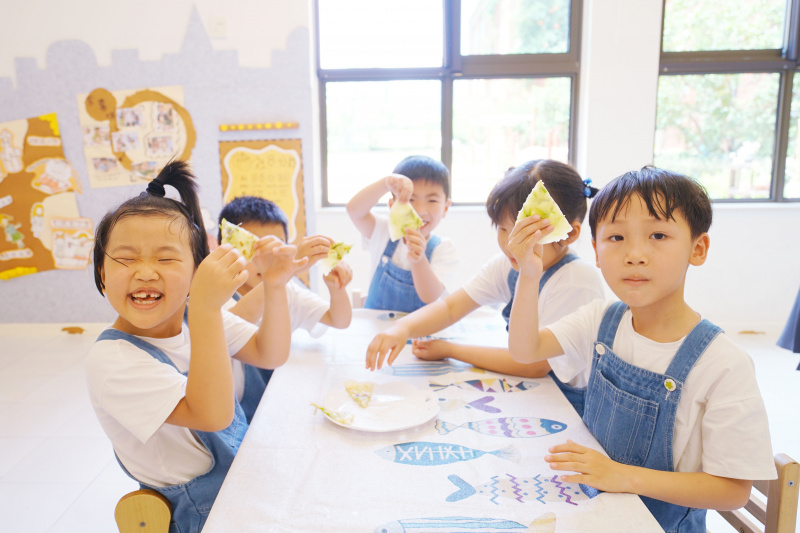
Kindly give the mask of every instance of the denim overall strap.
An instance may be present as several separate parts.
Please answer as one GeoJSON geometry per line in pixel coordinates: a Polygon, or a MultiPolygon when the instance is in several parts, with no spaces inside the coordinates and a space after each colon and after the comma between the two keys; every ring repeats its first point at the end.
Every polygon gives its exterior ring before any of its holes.
{"type": "MultiPolygon", "coordinates": [[[[538,290],[540,294],[547,281],[563,266],[575,260],[579,259],[576,254],[568,253],[548,269],[544,271],[540,279],[538,290]]],[[[502,311],[502,315],[507,324],[506,328],[508,332],[508,325],[512,306],[519,274],[517,270],[511,268],[509,272],[507,280],[511,295],[511,299],[502,311]]]]}
{"type": "MultiPolygon", "coordinates": [[[[170,527],[170,533],[199,533],[202,529],[216,497],[247,429],[247,425],[241,405],[236,401],[234,418],[229,428],[216,432],[206,432],[193,430],[192,432],[212,454],[212,464],[208,471],[183,484],[158,487],[139,482],[141,487],[154,490],[162,494],[170,501],[172,508],[170,527]]],[[[157,347],[132,335],[113,329],[105,329],[96,340],[111,340],[122,339],[145,351],[161,363],[168,364],[177,370],[173,362],[157,347]]],[[[134,478],[120,462],[121,466],[127,475],[134,478]]]]}
{"type": "MultiPolygon", "coordinates": [[[[627,306],[614,303],[606,312],[601,324],[594,350],[591,375],[589,381],[583,419],[587,426],[613,460],[626,464],[662,471],[674,471],[673,446],[675,418],[684,382],[697,360],[721,330],[705,319],[696,325],[678,349],[665,374],[656,373],[630,364],[618,358],[612,351],[614,336],[627,306]]],[[[705,533],[705,510],[683,507],[641,496],[642,500],[666,532],[705,533]]]]}
{"type": "MultiPolygon", "coordinates": [[[[407,312],[411,312],[425,305],[419,297],[414,286],[413,277],[410,271],[403,269],[392,263],[391,259],[399,242],[390,240],[387,245],[380,259],[369,288],[366,301],[364,305],[365,308],[407,312]]],[[[442,239],[432,234],[428,240],[425,253],[429,263],[434,250],[440,243],[442,239]]]]}

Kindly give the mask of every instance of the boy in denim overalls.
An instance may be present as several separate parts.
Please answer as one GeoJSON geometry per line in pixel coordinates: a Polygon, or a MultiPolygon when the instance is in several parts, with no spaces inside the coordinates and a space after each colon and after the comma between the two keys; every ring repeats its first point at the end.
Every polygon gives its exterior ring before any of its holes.
{"type": "Polygon", "coordinates": [[[609,456],[571,441],[551,447],[545,459],[553,469],[578,473],[561,477],[566,481],[583,483],[603,491],[637,493],[666,532],[705,532],[705,509],[731,510],[747,503],[753,480],[776,478],[766,413],[749,356],[714,325],[700,317],[684,300],[685,275],[690,265],[703,265],[708,253],[712,207],[706,192],[692,178],[647,166],[619,177],[603,188],[592,203],[589,219],[597,262],[607,283],[621,302],[589,304],[544,329],[537,330],[537,287],[542,270],[540,238],[552,231],[548,221],[534,216],[517,223],[509,238],[509,247],[520,265],[520,277],[510,319],[509,349],[513,358],[521,363],[566,355],[549,361],[555,373],[562,381],[584,372],[588,383],[583,420],[609,456]]]}
{"type": "Polygon", "coordinates": [[[426,156],[409,156],[399,163],[392,174],[369,185],[357,193],[347,204],[348,214],[363,237],[371,255],[371,262],[374,272],[365,303],[365,308],[411,312],[437,299],[445,293],[445,280],[454,273],[457,260],[454,244],[448,239],[432,235],[433,231],[446,214],[450,205],[449,192],[449,170],[440,162],[426,156]],[[389,239],[388,218],[373,215],[371,209],[388,192],[392,193],[389,206],[396,202],[409,202],[423,221],[423,226],[417,230],[407,229],[405,237],[397,242],[389,239]]]}

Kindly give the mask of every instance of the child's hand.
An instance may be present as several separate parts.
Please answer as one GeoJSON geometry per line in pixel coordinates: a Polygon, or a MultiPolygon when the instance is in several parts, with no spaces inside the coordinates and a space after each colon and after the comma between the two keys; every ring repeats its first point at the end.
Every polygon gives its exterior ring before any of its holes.
{"type": "Polygon", "coordinates": [[[269,285],[275,287],[285,285],[301,269],[307,264],[309,258],[305,257],[299,260],[295,259],[297,248],[293,245],[288,245],[275,236],[268,235],[258,240],[253,247],[254,254],[251,260],[265,285],[269,285]]]}
{"type": "Polygon", "coordinates": [[[229,244],[223,244],[211,252],[200,264],[195,273],[190,286],[190,295],[195,305],[207,305],[211,308],[218,309],[230,299],[235,291],[248,279],[248,273],[245,269],[246,261],[242,255],[229,244]]]}
{"type": "Polygon", "coordinates": [[[406,176],[398,174],[391,174],[385,178],[386,187],[393,195],[395,201],[402,203],[407,203],[410,199],[413,192],[413,182],[406,176]]]}
{"type": "Polygon", "coordinates": [[[582,483],[607,492],[631,492],[633,488],[628,486],[629,476],[625,473],[628,466],[614,461],[597,451],[568,440],[565,444],[556,445],[549,448],[550,455],[545,455],[544,460],[549,463],[551,470],[567,470],[577,472],[577,474],[560,476],[563,481],[575,483],[582,483]]]}
{"type": "Polygon", "coordinates": [[[326,276],[323,276],[323,280],[330,291],[344,289],[350,282],[352,280],[353,274],[352,268],[346,263],[344,261],[340,261],[326,276]]]}
{"type": "Polygon", "coordinates": [[[406,234],[403,239],[408,249],[408,259],[411,264],[415,264],[419,262],[424,258],[426,259],[425,252],[427,244],[425,237],[417,230],[409,228],[405,230],[406,234]]]}
{"type": "Polygon", "coordinates": [[[333,239],[319,234],[314,236],[307,236],[294,243],[297,248],[297,252],[296,259],[300,260],[305,257],[308,257],[308,262],[302,270],[307,270],[317,262],[326,257],[331,247],[334,243],[333,239]]]}
{"type": "Polygon", "coordinates": [[[543,270],[543,247],[539,242],[543,237],[553,231],[553,227],[548,218],[542,219],[537,215],[533,215],[517,222],[509,235],[507,247],[516,260],[521,274],[533,277],[540,277],[543,270]]]}
{"type": "Polygon", "coordinates": [[[444,359],[450,356],[453,352],[453,344],[448,341],[439,339],[421,340],[423,339],[415,339],[412,343],[412,353],[418,358],[431,361],[444,359]]]}
{"type": "Polygon", "coordinates": [[[406,334],[398,331],[395,327],[377,335],[368,346],[366,357],[366,368],[370,370],[380,369],[387,355],[388,355],[387,362],[390,366],[406,344],[408,338],[406,334]]]}

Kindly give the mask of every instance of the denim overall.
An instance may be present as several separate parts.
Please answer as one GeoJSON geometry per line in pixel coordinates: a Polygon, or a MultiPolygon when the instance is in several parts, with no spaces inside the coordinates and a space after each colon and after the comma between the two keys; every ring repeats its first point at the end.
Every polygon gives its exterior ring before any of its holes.
{"type": "MultiPolygon", "coordinates": [[[[205,432],[193,430],[195,434],[212,455],[212,465],[208,471],[183,484],[160,487],[151,486],[140,482],[140,488],[156,490],[170,501],[172,512],[169,533],[191,533],[200,532],[204,524],[246,431],[248,427],[242,407],[237,400],[233,420],[229,428],[216,432],[205,432]]],[[[157,347],[132,335],[113,329],[107,329],[102,332],[97,340],[111,340],[122,339],[149,353],[154,358],[177,369],[170,359],[157,347]]],[[[127,475],[137,481],[120,462],[120,465],[127,475]]]]}
{"type": "MultiPolygon", "coordinates": [[[[409,270],[403,269],[392,263],[391,259],[399,241],[389,241],[387,244],[372,280],[364,306],[365,308],[407,312],[412,312],[426,305],[419,297],[414,286],[412,274],[409,270]]],[[[428,239],[425,254],[429,262],[434,250],[442,240],[437,236],[433,235],[428,239]]]]}
{"type": "MultiPolygon", "coordinates": [[[[695,326],[681,345],[665,373],[658,374],[624,362],[613,353],[612,347],[620,321],[627,308],[623,302],[616,302],[609,307],[602,319],[594,349],[591,374],[587,388],[586,405],[583,420],[612,460],[622,463],[662,471],[674,471],[673,444],[675,417],[683,386],[690,371],[707,347],[722,330],[705,319],[695,326]]],[[[684,507],[641,496],[644,503],[667,533],[705,533],[706,510],[684,507]]]]}
{"type": "MultiPolygon", "coordinates": [[[[581,417],[583,414],[586,388],[580,388],[571,386],[564,383],[557,378],[552,370],[549,375],[581,417]]],[[[560,260],[544,272],[539,283],[539,295],[549,279],[563,266],[579,258],[576,254],[568,253],[560,260]]],[[[511,291],[511,299],[501,313],[507,324],[509,323],[511,308],[513,304],[515,290],[519,274],[517,270],[511,269],[508,276],[508,284],[511,291]]]]}
{"type": "MultiPolygon", "coordinates": [[[[250,424],[264,392],[273,373],[274,369],[264,369],[253,366],[246,363],[242,363],[244,375],[244,389],[243,396],[240,402],[245,414],[248,425],[250,424]]],[[[235,301],[239,301],[242,296],[238,293],[234,293],[232,297],[235,301]]]]}

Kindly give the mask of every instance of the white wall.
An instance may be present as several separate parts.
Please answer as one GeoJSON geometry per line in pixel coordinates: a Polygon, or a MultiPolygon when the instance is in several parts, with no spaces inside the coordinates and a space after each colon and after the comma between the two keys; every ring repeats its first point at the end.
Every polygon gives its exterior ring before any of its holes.
{"type": "MultiPolygon", "coordinates": [[[[29,2],[6,2],[0,20],[0,77],[14,77],[14,58],[34,57],[43,69],[49,45],[61,39],[79,39],[90,45],[102,66],[110,63],[112,50],[137,49],[141,59],[154,60],[180,49],[192,5],[196,6],[207,30],[225,22],[228,37],[212,39],[213,48],[236,50],[243,66],[268,67],[272,51],[282,49],[292,29],[311,26],[310,2],[279,0],[229,0],[223,3],[213,0],[173,0],[166,2],[151,0],[82,0],[70,3],[57,0],[33,0],[29,2]]],[[[662,0],[585,0],[579,111],[577,168],[599,185],[624,172],[652,161],[660,27],[662,0]]],[[[800,283],[800,205],[763,204],[742,206],[718,205],[715,209],[715,221],[711,231],[711,255],[706,265],[690,270],[686,299],[707,317],[734,331],[741,329],[776,331],[782,326],[800,283]]],[[[439,229],[458,244],[462,260],[456,283],[463,284],[498,247],[486,213],[480,208],[453,208],[439,229]]],[[[316,227],[335,238],[361,244],[343,209],[314,207],[308,215],[316,215],[316,227]]],[[[367,253],[356,250],[349,259],[356,273],[353,286],[366,290],[370,277],[367,253]]],[[[315,154],[312,168],[306,168],[306,176],[314,176],[319,188],[319,159],[315,154]]],[[[584,235],[576,248],[585,257],[592,249],[584,235]]],[[[317,106],[312,97],[309,107],[317,106]]]]}

